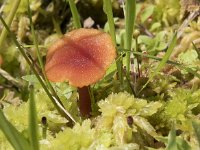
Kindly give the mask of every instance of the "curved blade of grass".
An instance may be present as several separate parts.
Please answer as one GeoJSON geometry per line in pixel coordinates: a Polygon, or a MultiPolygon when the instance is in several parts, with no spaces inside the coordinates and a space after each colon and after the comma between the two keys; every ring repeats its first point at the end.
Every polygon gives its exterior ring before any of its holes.
{"type": "Polygon", "coordinates": [[[2,111],[1,109],[0,112],[0,128],[6,137],[7,139],[16,150],[26,150],[30,149],[30,146],[28,142],[22,134],[7,120],[2,111]]]}
{"type": "Polygon", "coordinates": [[[177,67],[184,69],[188,72],[192,74],[200,79],[200,74],[188,67],[181,65],[180,65],[177,67]]]}
{"type": "Polygon", "coordinates": [[[0,19],[4,26],[7,30],[10,35],[11,35],[12,39],[22,55],[28,64],[35,75],[43,88],[46,93],[54,105],[55,107],[58,111],[62,115],[67,118],[70,118],[75,124],[76,122],[73,117],[72,117],[70,113],[66,112],[66,111],[64,112],[62,108],[59,108],[61,107],[57,105],[57,103],[54,98],[51,94],[47,88],[45,84],[41,78],[37,71],[34,67],[34,65],[26,54],[25,50],[23,48],[17,40],[14,34],[12,33],[7,25],[1,15],[0,14],[0,19]]]}
{"type": "Polygon", "coordinates": [[[78,11],[75,4],[74,0],[70,0],[66,0],[66,3],[68,1],[70,6],[70,8],[73,18],[74,26],[77,28],[81,28],[80,17],[78,13],[78,11]]]}
{"type": "Polygon", "coordinates": [[[54,26],[54,28],[57,34],[62,35],[63,35],[61,30],[60,25],[56,20],[55,17],[52,17],[52,21],[54,26]]]}
{"type": "Polygon", "coordinates": [[[176,142],[176,133],[175,129],[174,125],[175,127],[174,122],[171,129],[171,131],[169,133],[168,137],[168,141],[167,145],[166,150],[178,150],[176,142]]]}
{"type": "Polygon", "coordinates": [[[10,82],[17,87],[22,87],[23,85],[21,81],[22,80],[17,79],[13,77],[7,72],[4,70],[0,68],[0,76],[4,77],[6,79],[10,82]]]}
{"type": "Polygon", "coordinates": [[[116,47],[116,37],[115,30],[114,21],[112,9],[112,5],[111,0],[103,0],[103,9],[107,16],[109,27],[109,31],[111,35],[113,41],[116,47]]]}
{"type": "Polygon", "coordinates": [[[44,73],[44,66],[41,55],[39,49],[38,44],[38,40],[36,36],[32,20],[32,13],[30,8],[30,4],[29,0],[27,0],[28,6],[28,13],[31,29],[31,33],[33,37],[33,42],[35,46],[38,60],[39,62],[39,64],[41,68],[43,73],[44,73]]]}
{"type": "Polygon", "coordinates": [[[198,142],[200,148],[200,124],[196,122],[192,121],[192,124],[196,138],[198,142]]]}
{"type": "Polygon", "coordinates": [[[64,106],[61,101],[57,94],[56,93],[54,89],[49,81],[46,76],[44,66],[42,59],[42,58],[38,45],[38,40],[36,36],[35,31],[32,20],[32,13],[30,8],[30,4],[29,0],[27,0],[28,6],[28,14],[30,22],[31,28],[31,32],[33,37],[33,41],[36,49],[37,56],[41,70],[42,70],[42,73],[44,77],[44,79],[46,83],[46,84],[50,90],[52,94],[56,97],[58,102],[59,102],[62,107],[64,107],[64,106]]]}
{"type": "Polygon", "coordinates": [[[177,38],[177,34],[176,32],[173,36],[172,41],[171,41],[169,46],[164,56],[160,62],[158,66],[155,71],[151,74],[148,80],[139,92],[140,93],[147,85],[154,77],[165,65],[167,62],[176,44],[177,38]]]}
{"type": "MultiPolygon", "coordinates": [[[[131,49],[132,43],[132,38],[135,21],[136,13],[136,0],[126,0],[125,9],[125,43],[124,48],[127,49],[131,49]]],[[[127,62],[126,66],[127,72],[127,77],[130,78],[130,53],[127,53],[126,56],[127,62]]]]}
{"type": "MultiPolygon", "coordinates": [[[[132,54],[136,55],[148,58],[160,61],[162,61],[162,58],[157,57],[152,55],[146,54],[140,52],[130,51],[132,50],[127,50],[122,48],[118,48],[120,51],[125,52],[134,53],[132,54]]],[[[167,60],[167,62],[165,63],[176,65],[182,65],[178,63],[173,61],[167,60]]]]}
{"type": "MultiPolygon", "coordinates": [[[[109,27],[109,31],[113,41],[115,45],[116,46],[117,46],[116,41],[115,27],[114,22],[113,14],[112,9],[112,5],[111,0],[103,0],[103,9],[107,16],[109,27]]],[[[122,61],[120,60],[118,61],[116,61],[117,68],[118,72],[118,76],[121,84],[123,84],[123,80],[122,67],[122,61]]],[[[119,56],[119,52],[117,50],[117,56],[119,56]]]]}
{"type": "Polygon", "coordinates": [[[39,142],[38,135],[38,128],[37,117],[37,113],[35,103],[34,94],[34,90],[33,86],[30,86],[30,91],[29,106],[29,135],[30,143],[32,150],[39,150],[39,144],[38,140],[39,142]]]}
{"type": "MultiPolygon", "coordinates": [[[[168,59],[166,63],[169,64],[171,64],[176,66],[180,68],[180,69],[184,69],[188,72],[192,74],[200,79],[200,74],[190,68],[183,65],[179,63],[169,60],[168,59]]],[[[120,48],[118,48],[120,51],[125,52],[134,53],[132,54],[136,55],[149,58],[159,61],[162,61],[162,58],[157,57],[152,55],[146,54],[144,54],[140,52],[136,52],[120,48]]]]}
{"type": "MultiPolygon", "coordinates": [[[[24,48],[30,48],[35,47],[35,45],[23,45],[24,48]]],[[[47,48],[47,46],[45,45],[38,45],[39,48],[47,48]]]]}
{"type": "Polygon", "coordinates": [[[200,59],[200,50],[198,50],[198,49],[194,43],[193,41],[192,44],[198,55],[198,59],[200,59]]]}
{"type": "MultiPolygon", "coordinates": [[[[13,3],[13,5],[9,14],[7,18],[6,17],[6,22],[8,26],[9,28],[11,24],[13,19],[14,19],[14,17],[21,1],[22,0],[15,0],[13,3]]],[[[0,47],[1,47],[8,33],[6,29],[4,27],[0,36],[0,47]]],[[[0,50],[1,52],[1,48],[0,50]]]]}

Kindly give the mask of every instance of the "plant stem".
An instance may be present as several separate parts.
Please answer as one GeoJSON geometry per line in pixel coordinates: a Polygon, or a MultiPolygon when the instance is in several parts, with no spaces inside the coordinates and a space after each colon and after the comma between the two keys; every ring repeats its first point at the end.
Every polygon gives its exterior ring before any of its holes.
{"type": "MultiPolygon", "coordinates": [[[[136,0],[126,0],[125,9],[125,43],[124,48],[127,49],[131,49],[132,43],[132,38],[134,25],[135,21],[136,9],[136,0]]],[[[127,77],[130,78],[130,53],[127,53],[126,55],[126,59],[127,63],[126,65],[127,73],[127,77]]]]}
{"type": "Polygon", "coordinates": [[[42,117],[41,121],[42,127],[42,138],[45,139],[47,138],[47,129],[48,125],[47,122],[47,118],[46,117],[42,117]]]}
{"type": "Polygon", "coordinates": [[[79,98],[79,107],[81,116],[84,117],[88,118],[91,114],[90,114],[92,110],[91,105],[91,99],[89,89],[90,91],[89,86],[85,86],[81,88],[78,88],[79,98]]]}
{"type": "MultiPolygon", "coordinates": [[[[136,57],[138,56],[134,57],[134,80],[136,84],[137,78],[137,72],[139,77],[140,76],[140,72],[139,68],[138,57],[136,57]]],[[[136,37],[135,40],[135,50],[133,51],[138,52],[138,37],[136,37]]]]}
{"type": "Polygon", "coordinates": [[[29,141],[24,136],[24,135],[15,128],[12,123],[8,121],[4,114],[2,110],[0,108],[0,128],[4,135],[13,147],[16,150],[29,150],[31,149],[29,141]]]}
{"type": "Polygon", "coordinates": [[[54,17],[52,17],[52,21],[54,26],[54,28],[57,34],[62,35],[63,35],[59,24],[54,17]]]}
{"type": "Polygon", "coordinates": [[[39,142],[38,133],[38,128],[37,117],[37,113],[35,101],[34,94],[34,88],[31,84],[30,88],[30,92],[29,105],[29,134],[30,138],[29,136],[30,143],[32,150],[39,150],[39,145],[38,140],[39,142]]]}
{"type": "MultiPolygon", "coordinates": [[[[182,64],[175,62],[176,61],[167,60],[166,63],[169,64],[174,65],[180,68],[181,69],[185,69],[187,71],[200,79],[200,74],[197,72],[186,66],[185,66],[182,64]]],[[[129,50],[119,48],[120,52],[121,51],[132,53],[135,55],[136,55],[152,59],[159,61],[162,61],[162,58],[157,57],[152,55],[144,54],[140,52],[136,52],[129,50]]]]}
{"type": "Polygon", "coordinates": [[[42,58],[38,45],[38,40],[36,36],[33,24],[32,18],[31,15],[32,17],[32,12],[31,12],[29,0],[27,0],[28,4],[28,12],[31,28],[31,32],[33,37],[33,41],[36,49],[38,61],[39,61],[39,64],[41,68],[44,80],[45,80],[46,84],[50,90],[52,95],[54,95],[59,103],[64,107],[64,106],[61,101],[54,89],[49,81],[46,76],[44,66],[42,59],[42,58]]]}
{"type": "MultiPolygon", "coordinates": [[[[106,13],[108,21],[109,27],[109,31],[111,35],[113,43],[115,44],[115,48],[117,46],[116,41],[115,27],[114,22],[113,14],[112,9],[112,5],[111,0],[104,0],[103,3],[103,8],[105,13],[106,13]]],[[[118,61],[116,61],[117,71],[118,71],[118,75],[121,85],[123,84],[123,80],[122,67],[122,61],[120,60],[118,61]]],[[[119,56],[119,52],[117,50],[117,57],[118,55],[119,56]]],[[[116,58],[117,59],[119,57],[116,58]]]]}
{"type": "Polygon", "coordinates": [[[74,24],[76,28],[81,28],[80,17],[78,13],[78,11],[75,4],[74,0],[65,0],[69,2],[70,8],[73,18],[74,24]]]}
{"type": "Polygon", "coordinates": [[[6,29],[11,36],[13,41],[14,41],[15,44],[18,48],[20,52],[28,64],[35,75],[43,88],[46,93],[54,105],[55,107],[61,115],[65,116],[66,118],[70,118],[74,123],[76,122],[71,115],[71,114],[66,111],[64,113],[63,109],[60,108],[54,98],[51,94],[47,88],[45,84],[41,78],[37,71],[34,67],[33,63],[31,62],[29,58],[26,54],[26,53],[20,44],[17,40],[14,34],[12,33],[7,25],[1,15],[0,14],[0,19],[6,29]]]}
{"type": "Polygon", "coordinates": [[[22,81],[13,77],[7,72],[4,70],[0,68],[0,75],[6,79],[10,82],[15,86],[21,88],[19,87],[23,87],[23,82],[20,82],[22,81]]]}
{"type": "MultiPolygon", "coordinates": [[[[6,23],[8,26],[9,27],[10,27],[13,19],[15,15],[21,0],[14,0],[13,3],[13,5],[9,14],[7,18],[6,19],[6,23]]],[[[1,34],[0,39],[0,47],[2,47],[2,45],[8,33],[6,29],[4,28],[6,27],[4,27],[1,34]]],[[[10,3],[12,2],[11,0],[10,3]]]]}
{"type": "Polygon", "coordinates": [[[174,36],[173,34],[172,40],[171,40],[168,48],[164,56],[160,62],[157,67],[154,71],[155,72],[151,73],[148,80],[145,84],[141,89],[139,92],[140,93],[148,84],[160,70],[164,67],[168,60],[170,56],[171,55],[174,48],[176,44],[177,40],[177,32],[175,32],[174,36]]]}

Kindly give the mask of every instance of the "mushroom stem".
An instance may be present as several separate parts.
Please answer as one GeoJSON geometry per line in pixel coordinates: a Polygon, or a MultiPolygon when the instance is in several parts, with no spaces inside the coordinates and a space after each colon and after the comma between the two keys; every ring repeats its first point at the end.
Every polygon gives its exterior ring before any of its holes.
{"type": "Polygon", "coordinates": [[[89,88],[90,88],[89,86],[85,86],[81,88],[78,88],[79,96],[79,105],[80,113],[82,117],[88,117],[92,114],[90,114],[92,110],[91,105],[91,100],[89,88]]]}

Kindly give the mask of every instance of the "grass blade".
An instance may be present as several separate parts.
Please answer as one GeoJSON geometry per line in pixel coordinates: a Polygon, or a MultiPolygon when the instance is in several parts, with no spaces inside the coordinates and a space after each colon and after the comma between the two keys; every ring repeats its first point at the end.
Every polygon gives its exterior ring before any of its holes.
{"type": "MultiPolygon", "coordinates": [[[[13,5],[9,14],[6,20],[6,22],[9,28],[11,26],[12,20],[13,20],[17,10],[21,1],[22,0],[15,0],[13,3],[13,5]]],[[[7,28],[3,28],[0,38],[0,47],[1,47],[8,33],[6,29],[7,28]]],[[[12,2],[11,0],[10,2],[12,2]]]]}
{"type": "Polygon", "coordinates": [[[113,41],[116,46],[116,37],[115,30],[114,21],[112,9],[112,5],[111,0],[103,0],[103,9],[107,16],[109,27],[109,31],[111,35],[113,41]]]}
{"type": "MultiPolygon", "coordinates": [[[[136,0],[127,0],[125,6],[125,43],[124,48],[127,49],[131,49],[132,43],[132,38],[135,21],[136,13],[136,0]]],[[[130,76],[130,53],[128,53],[127,52],[126,57],[127,65],[126,63],[127,75],[128,79],[130,76]]]]}
{"type": "Polygon", "coordinates": [[[192,44],[198,55],[198,59],[200,59],[200,51],[196,46],[193,41],[192,44]]]}
{"type": "Polygon", "coordinates": [[[174,122],[171,129],[171,131],[169,133],[168,137],[168,141],[167,145],[166,150],[178,150],[176,142],[176,133],[174,125],[174,122]]]}
{"type": "Polygon", "coordinates": [[[188,72],[192,74],[200,79],[200,74],[192,69],[188,67],[181,65],[177,67],[184,69],[188,72]]]}
{"type": "MultiPolygon", "coordinates": [[[[116,41],[115,27],[114,22],[113,14],[112,9],[112,5],[111,0],[104,0],[103,3],[103,9],[107,16],[109,27],[109,31],[113,41],[115,45],[116,46],[117,46],[116,41]]],[[[116,61],[117,68],[118,72],[118,76],[121,84],[123,84],[123,80],[122,67],[122,61],[120,60],[118,61],[116,61]]],[[[117,56],[119,56],[119,52],[117,50],[117,56]]]]}
{"type": "Polygon", "coordinates": [[[30,3],[29,0],[27,0],[28,6],[28,14],[30,22],[31,28],[31,32],[33,37],[33,41],[36,49],[37,56],[41,70],[42,70],[42,73],[44,77],[44,79],[46,83],[46,84],[50,90],[51,91],[51,95],[52,93],[56,98],[58,102],[59,102],[62,107],[64,107],[64,105],[62,103],[60,99],[56,93],[54,89],[49,81],[46,76],[44,66],[42,59],[42,58],[39,48],[38,44],[38,40],[36,36],[35,31],[33,24],[32,17],[31,18],[32,14],[30,7],[30,3]]]}
{"type": "Polygon", "coordinates": [[[22,80],[17,79],[13,77],[7,72],[4,70],[0,68],[0,76],[4,77],[6,79],[14,85],[14,86],[19,87],[23,87],[23,85],[21,81],[22,80]]]}
{"type": "Polygon", "coordinates": [[[81,28],[80,17],[78,13],[78,11],[75,4],[74,0],[65,0],[69,2],[70,8],[73,18],[74,26],[77,28],[81,28]]]}
{"type": "Polygon", "coordinates": [[[44,66],[41,55],[39,49],[38,44],[38,40],[36,36],[33,24],[32,17],[32,13],[30,8],[30,4],[29,0],[27,0],[28,6],[28,13],[31,29],[31,33],[33,37],[33,42],[35,46],[38,60],[39,62],[39,64],[41,68],[43,73],[44,73],[44,66]]]}
{"type": "Polygon", "coordinates": [[[54,105],[55,107],[61,115],[67,117],[65,118],[70,118],[74,123],[76,122],[72,116],[67,111],[63,111],[63,109],[58,105],[58,101],[56,101],[54,97],[51,94],[47,88],[45,84],[38,73],[34,67],[34,65],[26,54],[25,50],[23,48],[17,40],[14,34],[12,33],[7,25],[1,15],[0,14],[0,19],[4,26],[7,30],[10,35],[11,35],[12,39],[22,55],[25,59],[28,64],[35,75],[43,88],[46,93],[54,105]]]}
{"type": "MultiPolygon", "coordinates": [[[[143,52],[138,52],[124,49],[120,48],[119,49],[120,51],[125,52],[133,53],[135,55],[144,57],[152,59],[159,61],[162,61],[162,58],[147,54],[141,53],[143,52]]],[[[167,62],[166,63],[174,65],[182,65],[174,61],[167,60],[167,62]]]]}
{"type": "MultiPolygon", "coordinates": [[[[168,59],[166,63],[169,64],[174,65],[181,69],[184,69],[188,72],[192,74],[200,79],[200,75],[199,73],[195,71],[190,68],[183,65],[174,61],[169,60],[168,59]]],[[[137,52],[129,50],[119,48],[117,49],[123,52],[127,52],[132,53],[135,55],[136,55],[152,59],[159,61],[162,61],[162,58],[157,57],[152,55],[146,54],[140,53],[142,52],[137,52]]]]}
{"type": "Polygon", "coordinates": [[[2,111],[1,109],[0,112],[0,128],[6,137],[13,147],[17,150],[25,150],[30,149],[30,146],[28,142],[18,130],[7,120],[2,111]]]}
{"type": "Polygon", "coordinates": [[[38,128],[37,117],[37,113],[35,104],[34,93],[34,89],[32,85],[30,88],[30,92],[29,107],[29,134],[30,142],[32,149],[33,150],[39,150],[39,145],[38,140],[39,142],[38,135],[38,128]]]}
{"type": "Polygon", "coordinates": [[[192,125],[194,129],[194,132],[195,134],[200,148],[200,124],[196,122],[192,121],[192,125]]]}
{"type": "Polygon", "coordinates": [[[154,77],[165,65],[167,62],[176,44],[177,38],[177,33],[175,33],[169,46],[164,56],[160,62],[158,66],[155,71],[151,74],[148,80],[139,92],[140,93],[147,85],[154,77]]]}

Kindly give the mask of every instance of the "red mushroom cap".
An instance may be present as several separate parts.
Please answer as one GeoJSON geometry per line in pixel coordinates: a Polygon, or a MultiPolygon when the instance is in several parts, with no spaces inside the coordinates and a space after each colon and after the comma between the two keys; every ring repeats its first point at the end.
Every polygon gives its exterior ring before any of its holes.
{"type": "Polygon", "coordinates": [[[111,38],[109,34],[100,31],[95,29],[85,29],[81,28],[70,32],[64,35],[64,37],[56,42],[49,48],[46,59],[45,71],[48,79],[53,82],[57,82],[68,81],[72,85],[76,87],[80,87],[87,86],[96,82],[101,79],[105,75],[106,71],[116,57],[116,50],[111,38]]]}

